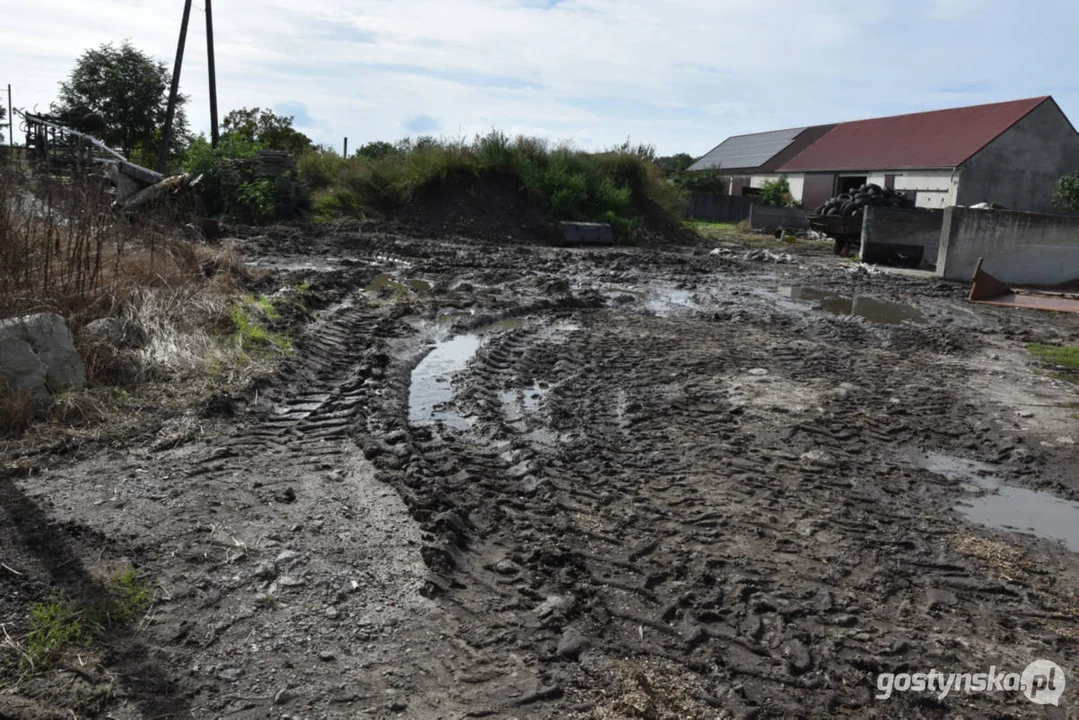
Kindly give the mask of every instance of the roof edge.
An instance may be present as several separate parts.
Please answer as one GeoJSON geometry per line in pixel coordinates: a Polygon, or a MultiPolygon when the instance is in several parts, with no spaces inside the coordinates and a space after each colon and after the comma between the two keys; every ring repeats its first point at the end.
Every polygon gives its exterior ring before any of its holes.
{"type": "MultiPolygon", "coordinates": [[[[1026,118],[1032,113],[1043,106],[1047,101],[1051,101],[1057,109],[1065,118],[1069,125],[1071,124],[1067,117],[1051,95],[1045,95],[1047,96],[1033,97],[1026,100],[1040,100],[1037,104],[1031,107],[1027,112],[1023,114],[1012,123],[991,138],[956,165],[956,167],[962,166],[987,147],[1026,118]]],[[[1022,102],[1025,100],[1019,100],[1018,102],[1022,102]]],[[[1076,129],[1072,126],[1073,131],[1076,129]]]]}

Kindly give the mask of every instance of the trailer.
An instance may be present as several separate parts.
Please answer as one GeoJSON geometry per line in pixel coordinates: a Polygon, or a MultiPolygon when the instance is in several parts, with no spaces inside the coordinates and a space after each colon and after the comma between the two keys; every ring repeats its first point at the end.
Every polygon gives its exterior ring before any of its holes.
{"type": "Polygon", "coordinates": [[[863,214],[860,212],[847,216],[814,214],[808,217],[810,228],[833,239],[833,254],[845,256],[852,254],[852,249],[860,246],[862,230],[863,214]]]}

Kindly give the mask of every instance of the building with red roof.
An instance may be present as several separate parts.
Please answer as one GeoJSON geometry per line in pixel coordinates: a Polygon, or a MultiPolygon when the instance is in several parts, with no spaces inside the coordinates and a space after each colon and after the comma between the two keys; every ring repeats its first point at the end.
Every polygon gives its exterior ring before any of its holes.
{"type": "MultiPolygon", "coordinates": [[[[903,191],[918,207],[934,208],[992,202],[1017,210],[1051,213],[1053,187],[1059,176],[1079,170],[1079,135],[1055,101],[1048,96],[1022,100],[817,126],[822,131],[815,137],[802,133],[803,144],[789,143],[769,157],[754,156],[757,168],[731,168],[732,192],[750,194],[765,181],[787,177],[793,196],[809,209],[842,192],[869,182],[903,191]]],[[[728,139],[717,150],[730,143],[774,147],[778,144],[756,143],[756,138],[776,137],[773,132],[728,139]]]]}

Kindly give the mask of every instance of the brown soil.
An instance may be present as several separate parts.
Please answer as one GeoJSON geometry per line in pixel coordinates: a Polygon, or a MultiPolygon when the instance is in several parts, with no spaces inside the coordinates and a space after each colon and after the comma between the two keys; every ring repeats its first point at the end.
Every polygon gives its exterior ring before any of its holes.
{"type": "MultiPolygon", "coordinates": [[[[698,248],[585,250],[446,240],[481,203],[460,215],[429,213],[423,235],[387,234],[367,227],[327,234],[282,230],[245,239],[248,256],[279,265],[324,262],[325,268],[278,275],[280,285],[308,280],[321,308],[279,373],[217,415],[206,413],[192,439],[165,449],[144,441],[4,459],[0,507],[0,619],[13,642],[0,647],[0,718],[94,717],[371,718],[1061,717],[1079,708],[1079,692],[1069,686],[1059,708],[1031,704],[1021,693],[874,696],[880,672],[1017,670],[1040,657],[1058,662],[1073,681],[1079,649],[1079,555],[1043,538],[970,524],[959,510],[980,495],[971,481],[921,464],[925,452],[988,463],[1001,482],[1077,500],[1075,387],[1046,377],[1022,344],[1073,338],[1079,318],[969,306],[962,288],[926,278],[863,274],[832,258],[803,258],[800,266],[731,259],[698,248]],[[152,611],[38,674],[21,673],[15,649],[28,635],[28,605],[56,596],[92,597],[115,569],[129,563],[144,571],[156,596],[152,611]],[[921,315],[898,325],[834,314],[776,291],[790,284],[905,303],[921,315]],[[461,364],[427,374],[431,349],[461,364]]],[[[491,220],[508,228],[513,210],[491,220]]]]}

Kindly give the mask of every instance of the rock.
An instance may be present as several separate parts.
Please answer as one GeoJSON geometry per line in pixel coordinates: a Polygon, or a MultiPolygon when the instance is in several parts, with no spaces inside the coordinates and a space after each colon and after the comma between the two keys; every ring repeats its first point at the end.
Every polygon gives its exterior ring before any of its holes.
{"type": "Polygon", "coordinates": [[[143,347],[147,340],[145,332],[135,324],[113,317],[97,319],[85,326],[80,333],[80,340],[91,342],[105,342],[117,347],[135,349],[143,347]]]}
{"type": "Polygon", "coordinates": [[[255,576],[262,579],[270,580],[277,576],[277,570],[276,565],[272,562],[263,562],[257,566],[254,572],[255,576]]]}
{"type": "Polygon", "coordinates": [[[788,665],[791,674],[798,675],[807,671],[812,666],[812,661],[808,650],[803,643],[797,640],[791,640],[784,648],[783,653],[788,665]]]}
{"type": "Polygon", "coordinates": [[[275,562],[279,565],[287,563],[300,557],[300,553],[290,550],[283,550],[276,558],[275,562]]]}
{"type": "Polygon", "coordinates": [[[569,660],[577,660],[580,656],[591,644],[589,639],[577,630],[573,628],[568,628],[563,634],[557,646],[557,654],[562,657],[569,660]]]}
{"type": "Polygon", "coordinates": [[[287,688],[283,688],[276,693],[272,702],[276,705],[283,705],[298,697],[298,693],[287,688]]]}
{"type": "Polygon", "coordinates": [[[325,662],[329,662],[336,659],[336,655],[331,651],[327,650],[323,650],[318,653],[319,659],[325,662]]]}
{"type": "Polygon", "coordinates": [[[35,403],[44,404],[48,402],[51,394],[84,387],[86,380],[85,366],[75,346],[70,330],[62,317],[48,312],[0,321],[0,379],[13,390],[29,392],[35,403]]]}
{"type": "Polygon", "coordinates": [[[242,668],[224,668],[218,671],[217,675],[220,679],[231,682],[236,682],[245,674],[242,668]]]}
{"type": "Polygon", "coordinates": [[[571,610],[575,604],[575,600],[572,596],[564,595],[550,595],[534,610],[537,617],[543,618],[555,612],[565,613],[571,610]]]}

